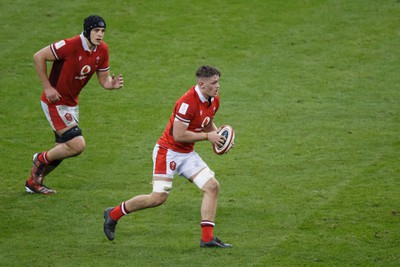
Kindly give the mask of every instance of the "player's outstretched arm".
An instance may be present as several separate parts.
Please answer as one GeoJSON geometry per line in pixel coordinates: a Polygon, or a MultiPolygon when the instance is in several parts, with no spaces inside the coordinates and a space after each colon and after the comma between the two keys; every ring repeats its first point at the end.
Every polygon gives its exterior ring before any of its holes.
{"type": "Polygon", "coordinates": [[[119,89],[123,87],[123,79],[122,74],[120,74],[116,77],[114,74],[110,75],[109,71],[104,71],[102,72],[98,71],[97,74],[98,80],[102,87],[108,90],[119,89]]]}

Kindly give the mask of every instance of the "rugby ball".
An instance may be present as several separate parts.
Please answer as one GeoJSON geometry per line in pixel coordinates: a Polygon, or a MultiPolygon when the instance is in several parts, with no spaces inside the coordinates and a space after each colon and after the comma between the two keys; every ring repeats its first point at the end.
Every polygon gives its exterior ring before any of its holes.
{"type": "Polygon", "coordinates": [[[235,135],[234,129],[231,126],[227,125],[223,125],[218,133],[226,138],[226,140],[222,146],[213,145],[213,149],[216,154],[221,155],[229,152],[229,150],[233,147],[234,143],[235,135]]]}

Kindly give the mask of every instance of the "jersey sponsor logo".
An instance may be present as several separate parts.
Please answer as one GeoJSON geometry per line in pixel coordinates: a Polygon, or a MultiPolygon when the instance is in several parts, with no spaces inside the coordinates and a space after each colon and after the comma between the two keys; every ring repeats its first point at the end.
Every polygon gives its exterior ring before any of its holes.
{"type": "Polygon", "coordinates": [[[85,65],[81,70],[81,74],[82,76],[87,74],[91,71],[91,67],[89,65],[85,65]]]}
{"type": "Polygon", "coordinates": [[[180,107],[179,112],[181,114],[185,115],[189,106],[188,104],[183,102],[180,107]]]}
{"type": "Polygon", "coordinates": [[[64,40],[63,40],[61,41],[60,41],[56,43],[55,42],[55,47],[57,50],[62,47],[66,44],[64,40]]]}
{"type": "Polygon", "coordinates": [[[207,116],[202,122],[201,126],[204,128],[209,124],[211,120],[210,117],[207,116]]]}
{"type": "Polygon", "coordinates": [[[88,65],[84,65],[86,66],[83,66],[80,72],[80,75],[82,76],[75,76],[75,79],[80,80],[86,79],[88,73],[90,73],[91,69],[92,68],[88,65]]]}

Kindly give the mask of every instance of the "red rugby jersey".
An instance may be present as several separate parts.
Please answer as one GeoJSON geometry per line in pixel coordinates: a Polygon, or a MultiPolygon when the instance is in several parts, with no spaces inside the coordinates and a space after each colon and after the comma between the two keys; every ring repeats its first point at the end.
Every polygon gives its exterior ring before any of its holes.
{"type": "Polygon", "coordinates": [[[197,86],[193,86],[176,102],[168,124],[161,137],[157,143],[161,146],[182,153],[188,153],[194,150],[194,143],[190,143],[176,142],[173,138],[173,121],[176,119],[188,124],[188,130],[194,132],[202,132],[206,126],[213,120],[214,116],[218,110],[220,101],[219,96],[213,97],[210,104],[206,98],[201,94],[199,89],[197,86]]]}
{"type": "MultiPolygon", "coordinates": [[[[51,85],[60,93],[61,97],[60,101],[52,104],[56,105],[63,105],[74,106],[78,104],[78,95],[96,71],[107,71],[109,68],[109,62],[108,45],[103,42],[92,51],[91,52],[82,34],[74,37],[56,42],[50,45],[51,50],[56,59],[53,63],[49,78],[51,85]]],[[[46,103],[50,104],[47,100],[44,90],[40,99],[46,103]]]]}

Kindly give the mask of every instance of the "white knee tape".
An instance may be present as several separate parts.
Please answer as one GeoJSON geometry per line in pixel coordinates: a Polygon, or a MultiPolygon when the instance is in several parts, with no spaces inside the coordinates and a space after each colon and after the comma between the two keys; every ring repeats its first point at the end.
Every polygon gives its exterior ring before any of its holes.
{"type": "Polygon", "coordinates": [[[155,180],[157,181],[153,181],[153,192],[161,193],[165,193],[169,194],[169,193],[172,188],[172,182],[159,180],[155,180]]]}
{"type": "Polygon", "coordinates": [[[198,173],[198,174],[195,178],[193,182],[195,184],[201,189],[202,189],[204,185],[205,185],[208,180],[214,177],[215,173],[207,167],[198,173]]]}

